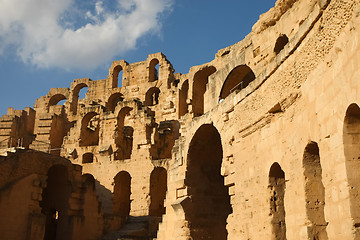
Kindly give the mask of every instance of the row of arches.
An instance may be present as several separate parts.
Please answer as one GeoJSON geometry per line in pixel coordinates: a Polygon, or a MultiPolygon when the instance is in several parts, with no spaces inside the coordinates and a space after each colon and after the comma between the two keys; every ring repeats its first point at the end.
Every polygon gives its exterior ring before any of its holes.
{"type": "MultiPolygon", "coordinates": [[[[161,167],[157,167],[150,173],[150,190],[149,195],[150,197],[149,214],[151,216],[161,217],[165,212],[165,208],[164,201],[166,197],[167,187],[167,172],[165,168],[161,167]]],[[[131,175],[125,171],[120,171],[114,178],[113,206],[113,214],[121,216],[127,216],[130,214],[131,206],[131,175]]]]}
{"type": "MultiPolygon", "coordinates": [[[[68,170],[64,165],[54,165],[47,171],[47,183],[45,188],[42,193],[42,197],[40,203],[41,211],[45,218],[45,229],[44,240],[63,239],[71,239],[71,229],[68,212],[70,208],[69,200],[73,189],[68,170]]],[[[149,213],[150,216],[161,217],[165,212],[165,208],[164,201],[166,197],[167,189],[167,172],[165,168],[161,167],[155,167],[151,173],[150,178],[150,190],[149,194],[150,198],[149,213]]],[[[113,214],[120,216],[127,216],[130,214],[131,206],[131,177],[129,173],[125,171],[120,171],[114,178],[113,201],[113,214]]],[[[96,179],[90,174],[84,174],[81,179],[82,181],[82,188],[95,192],[96,179]]]]}
{"type": "MultiPolygon", "coordinates": [[[[241,64],[232,69],[228,75],[223,83],[219,96],[219,103],[233,92],[240,91],[248,86],[251,82],[255,80],[256,76],[250,67],[245,64],[241,64]]],[[[209,76],[216,72],[218,70],[213,66],[208,66],[196,72],[193,78],[192,95],[192,109],[194,117],[201,116],[204,112],[204,99],[205,93],[207,89],[208,80],[209,76]]],[[[189,81],[185,80],[181,86],[179,90],[179,107],[178,114],[179,118],[185,115],[188,111],[188,102],[187,104],[189,85],[189,81]]],[[[279,54],[285,47],[288,44],[289,40],[286,34],[281,34],[277,39],[275,44],[274,49],[275,54],[279,54]]]]}
{"type": "MultiPolygon", "coordinates": [[[[123,75],[123,71],[127,65],[127,63],[126,62],[122,62],[124,63],[115,66],[112,71],[112,88],[117,88],[121,86],[122,86],[124,78],[123,75]]],[[[159,78],[159,59],[155,58],[154,58],[149,62],[148,69],[148,82],[153,82],[158,80],[159,78]]]]}
{"type": "MultiPolygon", "coordinates": [[[[205,124],[200,127],[193,136],[189,146],[187,168],[185,183],[188,187],[188,193],[191,198],[191,203],[184,208],[186,219],[189,223],[191,236],[194,240],[206,238],[207,239],[227,239],[227,229],[226,231],[227,217],[232,211],[228,189],[224,184],[224,177],[220,174],[223,152],[220,134],[214,126],[209,124],[205,124]]],[[[322,171],[320,160],[319,148],[316,142],[310,142],[305,148],[302,162],[304,171],[306,203],[306,213],[309,221],[308,230],[309,239],[327,239],[326,227],[327,225],[324,215],[325,197],[325,189],[322,182],[322,171]]],[[[272,235],[272,239],[281,240],[286,240],[285,206],[284,203],[286,181],[284,172],[279,163],[275,162],[270,168],[268,178],[269,183],[268,187],[269,191],[269,214],[271,217],[272,235]]]]}
{"type": "MultiPolygon", "coordinates": [[[[210,66],[202,69],[195,73],[193,80],[192,93],[192,99],[191,103],[194,116],[195,117],[203,115],[205,110],[205,104],[204,99],[208,86],[209,77],[218,70],[214,66],[210,66]]],[[[239,91],[247,87],[251,82],[255,80],[255,75],[251,68],[246,65],[238,65],[229,73],[224,82],[219,95],[219,99],[220,101],[226,98],[231,93],[235,91],[239,91]]],[[[179,107],[178,111],[179,115],[179,118],[183,116],[189,112],[187,98],[188,100],[189,81],[185,80],[181,87],[179,91],[179,107]]]]}
{"type": "MultiPolygon", "coordinates": [[[[72,101],[70,105],[70,111],[75,115],[77,112],[77,107],[79,99],[84,99],[88,91],[88,85],[85,83],[80,83],[74,88],[72,97],[72,101]]],[[[64,94],[60,93],[51,96],[47,105],[47,109],[48,109],[52,106],[59,105],[64,105],[65,103],[68,99],[64,94]]]]}

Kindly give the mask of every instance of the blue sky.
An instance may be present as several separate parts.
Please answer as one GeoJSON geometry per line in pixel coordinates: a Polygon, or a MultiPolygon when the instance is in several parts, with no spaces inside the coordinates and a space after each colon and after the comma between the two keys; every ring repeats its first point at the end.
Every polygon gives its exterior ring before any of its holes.
{"type": "Polygon", "coordinates": [[[113,60],[119,60],[123,59],[130,63],[146,60],[148,54],[159,52],[163,52],[174,66],[176,72],[187,73],[190,67],[211,61],[218,50],[240,41],[251,31],[252,25],[258,20],[259,15],[269,10],[275,4],[275,0],[256,0],[250,1],[238,0],[104,0],[0,0],[0,78],[1,84],[0,103],[0,115],[6,114],[7,108],[22,109],[33,106],[35,99],[47,94],[50,88],[61,87],[69,87],[73,79],[79,78],[104,79],[113,60]]]}

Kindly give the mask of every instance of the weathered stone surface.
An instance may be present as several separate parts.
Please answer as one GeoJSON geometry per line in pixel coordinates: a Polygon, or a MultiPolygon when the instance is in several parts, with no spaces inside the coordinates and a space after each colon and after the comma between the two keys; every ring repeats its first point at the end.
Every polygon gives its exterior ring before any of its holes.
{"type": "Polygon", "coordinates": [[[170,62],[163,53],[150,54],[143,62],[129,63],[123,60],[112,62],[107,79],[93,80],[86,78],[74,80],[69,88],[51,89],[47,95],[37,99],[34,108],[20,111],[9,108],[8,114],[0,118],[0,185],[0,213],[0,239],[11,239],[42,239],[49,226],[45,221],[47,197],[61,196],[61,203],[67,206],[66,218],[71,220],[68,226],[63,226],[66,236],[58,239],[98,239],[103,233],[105,239],[121,237],[127,239],[134,237],[126,229],[134,227],[138,238],[155,238],[159,240],[236,239],[360,239],[360,177],[359,173],[360,139],[360,43],[360,2],[351,0],[279,0],[270,11],[260,16],[252,31],[244,40],[218,51],[211,62],[192,67],[187,74],[176,73],[170,62]],[[17,205],[21,206],[18,216],[27,220],[7,223],[5,218],[10,217],[17,205]],[[66,166],[69,189],[65,181],[65,169],[54,175],[49,169],[59,164],[66,166]],[[88,87],[85,99],[78,99],[79,90],[88,87]],[[57,183],[65,193],[58,195],[52,190],[57,183]],[[49,153],[19,150],[10,147],[22,147],[49,153]],[[56,105],[62,99],[67,99],[63,105],[56,105]],[[147,219],[139,224],[133,219],[147,219]]]}

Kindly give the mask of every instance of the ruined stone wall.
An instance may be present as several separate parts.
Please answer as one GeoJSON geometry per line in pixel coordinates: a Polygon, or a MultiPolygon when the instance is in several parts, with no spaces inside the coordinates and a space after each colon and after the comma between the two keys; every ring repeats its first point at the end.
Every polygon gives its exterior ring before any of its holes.
{"type": "MultiPolygon", "coordinates": [[[[72,163],[81,165],[83,173],[94,181],[95,187],[82,192],[89,197],[83,211],[90,224],[76,232],[88,232],[86,239],[91,239],[90,226],[96,226],[91,210],[97,204],[96,195],[104,213],[103,224],[106,231],[118,229],[126,216],[163,216],[156,239],[269,239],[358,239],[360,219],[358,161],[360,145],[359,70],[360,63],[359,30],[360,2],[352,0],[279,0],[270,11],[262,15],[250,34],[240,42],[218,51],[211,62],[192,67],[187,74],[176,73],[168,59],[161,53],[151,54],[144,62],[128,63],[124,60],[112,62],[107,79],[102,80],[76,79],[69,88],[51,89],[47,95],[36,100],[34,108],[36,115],[27,121],[28,131],[15,136],[27,136],[31,148],[68,158],[72,163]],[[80,88],[89,87],[85,99],[78,98],[80,88]],[[65,98],[64,105],[56,105],[65,98]]],[[[11,134],[1,124],[4,139],[11,134]]]]}

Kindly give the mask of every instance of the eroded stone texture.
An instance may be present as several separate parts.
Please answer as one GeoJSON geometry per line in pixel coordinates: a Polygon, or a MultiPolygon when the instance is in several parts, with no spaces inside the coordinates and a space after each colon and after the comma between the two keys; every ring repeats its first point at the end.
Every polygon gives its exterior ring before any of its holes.
{"type": "Polygon", "coordinates": [[[34,107],[20,111],[9,108],[8,113],[0,118],[0,175],[0,239],[50,239],[55,233],[58,239],[146,239],[155,238],[159,240],[238,239],[320,239],[360,239],[359,171],[360,141],[360,44],[360,3],[356,0],[279,0],[269,12],[261,15],[253,30],[244,40],[218,51],[212,61],[192,68],[186,74],[176,73],[170,61],[161,53],[150,54],[143,62],[129,63],[123,60],[112,62],[107,79],[93,80],[87,78],[75,79],[69,88],[51,89],[47,95],[37,99],[34,107]],[[86,98],[79,98],[80,89],[87,89],[86,98]],[[66,100],[63,105],[57,103],[66,100]]]}

